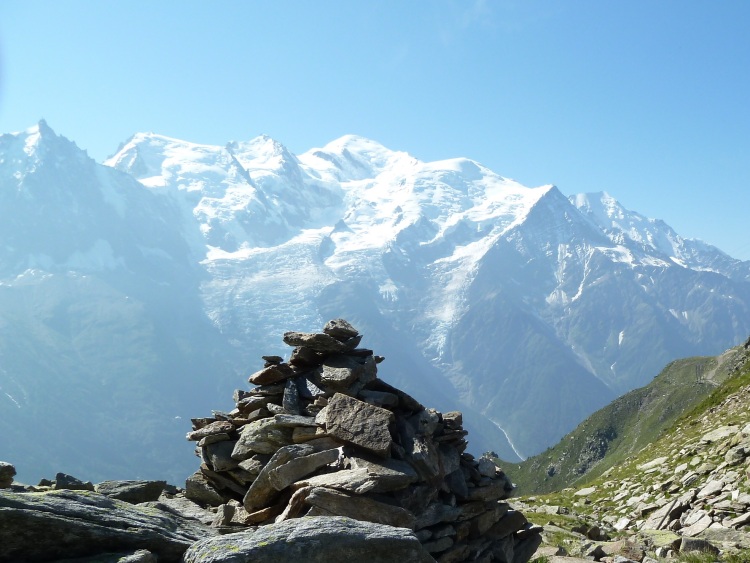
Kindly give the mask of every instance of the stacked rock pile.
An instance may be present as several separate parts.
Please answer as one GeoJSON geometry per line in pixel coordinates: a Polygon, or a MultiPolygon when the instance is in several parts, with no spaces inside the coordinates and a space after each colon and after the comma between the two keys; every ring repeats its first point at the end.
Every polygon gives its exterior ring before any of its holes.
{"type": "Polygon", "coordinates": [[[264,356],[264,368],[250,376],[251,390],[234,392],[235,409],[228,413],[214,412],[212,417],[194,419],[188,439],[197,442],[196,453],[203,459],[199,470],[187,480],[186,495],[197,502],[217,506],[216,527],[266,525],[303,516],[341,516],[414,530],[425,550],[440,562],[496,560],[519,563],[527,561],[540,543],[541,528],[532,525],[506,502],[513,488],[507,476],[488,458],[476,459],[468,452],[461,412],[442,413],[422,406],[417,400],[377,378],[377,365],[384,359],[359,346],[362,336],[347,322],[338,318],[326,324],[322,333],[287,332],[283,341],[294,348],[287,363],[279,356],[264,356]]]}

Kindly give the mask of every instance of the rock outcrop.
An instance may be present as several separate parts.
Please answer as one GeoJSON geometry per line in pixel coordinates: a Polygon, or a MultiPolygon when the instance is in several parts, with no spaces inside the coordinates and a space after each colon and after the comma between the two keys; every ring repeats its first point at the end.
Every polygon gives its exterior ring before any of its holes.
{"type": "Polygon", "coordinates": [[[186,518],[166,509],[148,504],[133,505],[92,491],[59,489],[40,492],[18,492],[11,490],[0,490],[0,562],[15,563],[21,561],[53,561],[71,558],[95,556],[97,561],[107,560],[107,554],[117,557],[132,557],[126,561],[178,562],[188,547],[198,540],[216,534],[212,529],[190,518],[186,518]]]}
{"type": "Polygon", "coordinates": [[[406,529],[360,521],[344,517],[309,517],[263,526],[257,529],[203,540],[190,547],[184,557],[184,563],[234,563],[250,561],[254,563],[276,563],[282,561],[303,561],[307,563],[349,563],[356,561],[371,563],[391,563],[395,562],[424,563],[434,561],[423,549],[417,538],[406,529]]]}
{"type": "Polygon", "coordinates": [[[744,380],[735,380],[724,393],[720,387],[704,410],[682,418],[669,434],[604,472],[597,480],[578,490],[566,489],[547,498],[528,497],[515,502],[527,512],[545,513],[557,523],[576,522],[576,527],[558,530],[551,520],[545,527],[549,537],[567,532],[579,541],[566,544],[572,553],[598,560],[617,554],[639,562],[697,551],[720,554],[723,559],[739,552],[745,559],[750,550],[750,387],[747,372],[748,355],[744,353],[733,371],[745,370],[744,380]],[[609,542],[610,536],[623,538],[609,542]]]}
{"type": "Polygon", "coordinates": [[[186,495],[197,502],[217,507],[216,526],[228,532],[249,525],[270,534],[275,526],[309,526],[314,516],[346,517],[330,521],[338,523],[356,521],[406,528],[421,544],[422,550],[442,562],[477,560],[521,563],[527,560],[539,544],[541,527],[533,526],[507,503],[513,487],[507,476],[488,458],[476,459],[468,452],[461,412],[442,413],[422,406],[417,400],[377,378],[377,365],[384,359],[359,346],[362,336],[346,321],[339,319],[328,322],[321,333],[286,332],[284,342],[293,347],[288,362],[278,356],[264,356],[265,365],[248,379],[255,387],[234,392],[235,409],[229,413],[215,412],[212,417],[193,419],[193,430],[186,437],[197,443],[196,451],[202,461],[200,468],[186,483],[186,495]]]}

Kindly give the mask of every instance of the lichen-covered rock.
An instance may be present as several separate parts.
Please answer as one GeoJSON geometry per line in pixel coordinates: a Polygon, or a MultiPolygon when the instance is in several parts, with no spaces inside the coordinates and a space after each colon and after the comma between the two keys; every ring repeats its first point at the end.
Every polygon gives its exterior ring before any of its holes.
{"type": "Polygon", "coordinates": [[[425,551],[416,536],[408,529],[361,521],[339,516],[329,517],[305,517],[260,527],[255,530],[202,540],[192,545],[184,555],[184,563],[278,563],[284,561],[304,561],[308,563],[350,563],[357,561],[372,563],[391,563],[395,561],[414,563],[431,563],[435,560],[425,551]]]}
{"type": "Polygon", "coordinates": [[[133,552],[137,550],[146,550],[157,556],[160,562],[177,562],[188,547],[197,540],[216,533],[193,519],[183,518],[175,514],[148,507],[139,507],[90,491],[59,490],[42,493],[0,491],[0,562],[33,561],[47,561],[117,552],[133,552]]]}

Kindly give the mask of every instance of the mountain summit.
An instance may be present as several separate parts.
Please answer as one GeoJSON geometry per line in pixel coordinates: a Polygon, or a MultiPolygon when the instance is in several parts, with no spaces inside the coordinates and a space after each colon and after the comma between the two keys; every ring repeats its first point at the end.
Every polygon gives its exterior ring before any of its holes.
{"type": "MultiPolygon", "coordinates": [[[[230,380],[276,346],[285,325],[311,331],[329,318],[350,318],[388,358],[388,380],[443,410],[462,409],[477,451],[492,449],[508,460],[531,455],[551,445],[585,417],[621,393],[645,384],[671,359],[698,354],[712,355],[742,341],[750,331],[750,263],[735,260],[710,245],[680,237],[667,225],[627,210],[606,194],[563,195],[555,186],[526,187],[464,157],[428,163],[360,137],[346,136],[297,156],[269,136],[218,146],[196,144],[150,133],[134,134],[102,167],[71,143],[45,130],[59,144],[49,143],[49,150],[25,154],[29,132],[0,137],[0,196],[13,232],[27,233],[9,252],[3,284],[13,284],[33,263],[44,275],[61,276],[80,271],[72,257],[99,248],[123,276],[91,263],[85,274],[140,298],[143,313],[159,321],[152,348],[162,371],[144,369],[165,391],[180,378],[168,364],[192,354],[181,380],[213,388],[207,397],[174,398],[176,414],[202,409],[195,402],[225,396],[230,380]],[[48,224],[37,217],[43,206],[17,193],[60,193],[48,217],[55,229],[24,227],[48,224]],[[50,262],[36,258],[47,248],[62,248],[50,262]],[[157,343],[174,341],[168,357],[157,343]],[[82,217],[71,224],[61,218],[82,217]]],[[[31,371],[15,374],[13,396],[17,400],[39,375],[31,371]]],[[[21,335],[25,349],[34,350],[38,336],[21,335]]],[[[111,336],[107,329],[98,332],[103,350],[111,336]]],[[[68,322],[73,322],[77,308],[68,305],[68,322]]]]}
{"type": "MultiPolygon", "coordinates": [[[[709,245],[679,237],[668,225],[627,210],[606,193],[564,196],[553,186],[528,188],[495,173],[475,161],[462,158],[427,163],[364,138],[349,135],[295,157],[279,143],[265,137],[217,148],[173,141],[130,143],[162,164],[141,182],[183,193],[200,182],[202,196],[187,206],[204,237],[205,268],[223,283],[206,285],[205,300],[213,303],[210,314],[232,333],[259,317],[250,303],[260,288],[278,288],[265,294],[263,309],[280,312],[304,304],[322,312],[334,296],[344,313],[364,322],[403,331],[402,337],[423,351],[418,373],[438,369],[435,387],[448,396],[456,394],[502,428],[523,456],[552,444],[583,415],[621,393],[647,382],[667,361],[699,351],[714,352],[740,341],[750,330],[746,317],[750,264],[734,260],[709,245]],[[220,311],[229,311],[240,322],[231,329],[220,311]],[[543,423],[533,421],[540,407],[550,419],[543,423]],[[233,279],[231,295],[224,292],[228,279],[233,279]]],[[[106,163],[138,176],[127,163],[127,147],[106,163]]],[[[321,318],[306,317],[311,326],[321,318]]]]}

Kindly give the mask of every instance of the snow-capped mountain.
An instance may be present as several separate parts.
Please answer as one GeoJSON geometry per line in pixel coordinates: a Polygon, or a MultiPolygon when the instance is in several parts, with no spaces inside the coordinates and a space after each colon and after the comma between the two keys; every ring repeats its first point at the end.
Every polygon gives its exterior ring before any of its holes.
{"type": "MultiPolygon", "coordinates": [[[[95,321],[103,344],[136,331],[143,341],[127,347],[130,354],[142,346],[155,360],[142,362],[143,382],[164,390],[180,417],[189,405],[194,416],[218,406],[213,391],[196,397],[189,389],[216,389],[220,395],[243,383],[238,375],[259,368],[259,355],[277,350],[285,330],[318,330],[329,318],[345,317],[366,335],[363,344],[386,356],[379,375],[441,410],[463,409],[475,452],[493,449],[507,459],[534,454],[551,445],[590,413],[619,394],[649,381],[669,360],[694,354],[716,354],[750,334],[750,263],[738,261],[702,242],[683,239],[665,224],[624,209],[607,193],[564,196],[553,186],[527,188],[465,158],[426,163],[362,137],[347,136],[297,156],[268,136],[221,146],[200,145],[149,133],[137,133],[101,166],[42,124],[25,132],[0,137],[0,197],[12,226],[5,228],[1,289],[18,296],[24,283],[40,296],[43,278],[68,284],[49,308],[66,301],[65,324],[91,333],[95,321]],[[112,325],[80,315],[88,290],[81,279],[122,295],[122,306],[96,308],[112,325]],[[140,309],[127,314],[134,295],[140,309]],[[187,368],[178,375],[171,363],[187,368]]],[[[0,378],[0,396],[20,412],[36,401],[48,402],[30,367],[23,365],[0,378]]],[[[48,334],[25,328],[13,348],[34,350],[48,334]]],[[[69,329],[59,347],[75,350],[76,335],[69,329]]],[[[106,370],[119,361],[114,353],[95,364],[106,370]]],[[[46,331],[55,321],[46,318],[39,321],[46,331]]],[[[101,393],[87,382],[87,393],[101,393]]],[[[80,352],[65,369],[73,369],[80,352]]]]}

